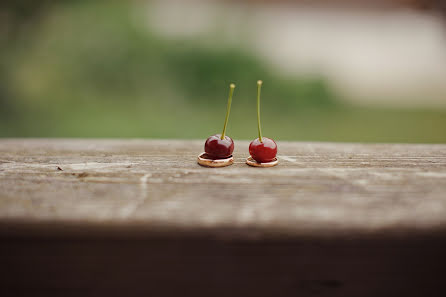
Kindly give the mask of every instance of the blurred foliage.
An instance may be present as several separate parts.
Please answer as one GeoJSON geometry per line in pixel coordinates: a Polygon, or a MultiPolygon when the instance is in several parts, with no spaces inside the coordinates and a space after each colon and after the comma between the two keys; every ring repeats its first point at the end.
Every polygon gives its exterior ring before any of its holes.
{"type": "Polygon", "coordinates": [[[255,91],[257,79],[265,81],[262,93],[262,121],[265,135],[284,140],[366,141],[399,142],[446,142],[446,111],[404,111],[360,108],[341,104],[327,86],[323,78],[302,79],[285,77],[274,71],[259,59],[244,50],[223,44],[210,47],[193,40],[167,40],[149,30],[144,9],[150,9],[141,3],[69,1],[62,4],[45,5],[44,12],[36,8],[39,13],[25,19],[33,24],[14,34],[14,39],[3,46],[0,55],[0,137],[119,137],[188,138],[205,138],[209,135],[220,132],[223,123],[229,82],[237,83],[228,131],[230,137],[248,139],[256,137],[255,91]]]}

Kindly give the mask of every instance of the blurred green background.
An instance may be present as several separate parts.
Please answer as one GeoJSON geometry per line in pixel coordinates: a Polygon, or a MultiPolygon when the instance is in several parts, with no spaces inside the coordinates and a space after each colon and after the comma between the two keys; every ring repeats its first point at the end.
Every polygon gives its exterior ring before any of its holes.
{"type": "Polygon", "coordinates": [[[206,139],[209,135],[221,132],[224,119],[229,82],[237,83],[227,134],[236,139],[252,139],[257,137],[255,102],[256,80],[264,80],[262,95],[262,122],[264,135],[279,140],[374,142],[446,143],[446,108],[422,108],[374,107],[348,103],[332,90],[324,77],[315,75],[299,76],[284,73],[245,48],[216,40],[213,47],[199,38],[167,38],[147,25],[142,8],[148,4],[141,2],[85,1],[7,1],[2,4],[0,63],[0,137],[100,137],[185,138],[206,139]]]}

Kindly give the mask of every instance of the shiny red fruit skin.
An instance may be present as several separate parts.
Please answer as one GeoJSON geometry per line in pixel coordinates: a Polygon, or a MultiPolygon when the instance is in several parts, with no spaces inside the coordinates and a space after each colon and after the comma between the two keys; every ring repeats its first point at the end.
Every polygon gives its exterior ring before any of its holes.
{"type": "Polygon", "coordinates": [[[255,160],[260,163],[264,163],[273,161],[276,156],[277,152],[277,145],[274,140],[271,139],[266,137],[262,137],[262,142],[260,142],[259,138],[258,138],[254,140],[250,143],[249,150],[251,157],[255,160]]]}
{"type": "Polygon", "coordinates": [[[221,159],[230,157],[232,155],[234,148],[234,144],[233,140],[229,137],[225,136],[223,140],[221,138],[221,134],[211,135],[206,141],[205,144],[205,151],[211,159],[221,159]]]}

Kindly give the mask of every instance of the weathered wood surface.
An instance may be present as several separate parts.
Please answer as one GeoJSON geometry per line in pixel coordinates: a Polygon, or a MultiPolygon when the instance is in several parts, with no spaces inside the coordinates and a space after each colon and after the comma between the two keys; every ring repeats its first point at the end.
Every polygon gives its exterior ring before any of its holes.
{"type": "Polygon", "coordinates": [[[203,141],[88,140],[0,140],[0,220],[28,222],[75,222],[104,226],[105,222],[122,226],[133,225],[151,228],[255,228],[261,233],[280,232],[294,234],[352,231],[375,232],[390,230],[446,228],[446,145],[350,144],[279,142],[279,166],[272,168],[252,168],[243,164],[247,154],[248,141],[236,141],[235,164],[225,168],[203,168],[196,164],[196,157],[203,149],[203,141]]]}
{"type": "Polygon", "coordinates": [[[296,143],[279,142],[279,165],[272,168],[254,168],[243,164],[247,155],[248,141],[236,141],[234,166],[222,168],[203,168],[196,164],[196,157],[203,149],[203,141],[2,139],[0,143],[0,270],[0,296],[11,296],[211,296],[445,296],[444,275],[446,240],[446,145],[296,143]]]}

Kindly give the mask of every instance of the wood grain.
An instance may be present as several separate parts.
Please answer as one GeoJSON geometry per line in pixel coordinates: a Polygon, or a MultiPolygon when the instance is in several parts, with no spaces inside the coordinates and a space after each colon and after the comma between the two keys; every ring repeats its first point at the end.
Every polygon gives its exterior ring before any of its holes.
{"type": "Polygon", "coordinates": [[[5,268],[0,284],[5,296],[33,295],[52,296],[63,291],[66,295],[99,296],[136,296],[142,294],[157,296],[230,296],[418,296],[423,292],[431,296],[444,296],[443,275],[446,226],[446,145],[300,143],[278,141],[280,165],[272,168],[253,168],[245,164],[249,142],[235,141],[234,165],[223,168],[203,168],[196,163],[197,155],[203,151],[203,141],[161,140],[35,139],[2,139],[0,145],[0,261],[5,268]]]}

